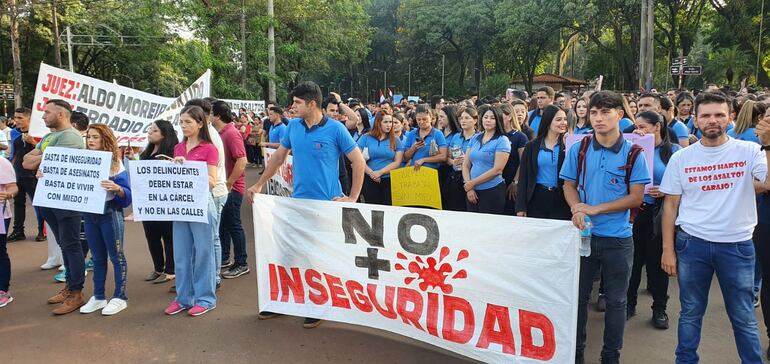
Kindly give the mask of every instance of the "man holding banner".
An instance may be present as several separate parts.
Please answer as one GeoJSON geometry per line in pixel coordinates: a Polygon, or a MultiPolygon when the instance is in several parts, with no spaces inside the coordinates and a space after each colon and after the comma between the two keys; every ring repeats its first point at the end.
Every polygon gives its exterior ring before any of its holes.
{"type": "MultiPolygon", "coordinates": [[[[66,314],[75,311],[85,304],[81,291],[82,291],[85,277],[85,265],[82,248],[80,242],[80,227],[81,215],[78,211],[63,210],[54,208],[40,207],[42,217],[47,221],[62,251],[66,271],[66,287],[54,296],[48,299],[48,304],[63,304],[52,311],[56,315],[66,314]]],[[[36,170],[40,165],[46,147],[56,147],[80,149],[84,149],[84,141],[80,134],[72,125],[70,119],[72,109],[69,103],[60,99],[53,99],[45,102],[44,120],[46,127],[50,128],[51,132],[43,138],[34,150],[25,155],[23,165],[25,169],[36,170]]]]}
{"type": "MultiPolygon", "coordinates": [[[[293,152],[294,168],[294,176],[292,197],[301,199],[328,200],[347,202],[357,202],[361,190],[366,162],[344,125],[324,115],[321,108],[322,102],[322,94],[319,86],[312,81],[299,83],[292,92],[293,106],[299,118],[291,120],[281,141],[279,149],[273,155],[257,183],[248,189],[248,200],[253,203],[253,194],[261,192],[268,181],[278,170],[287,158],[289,151],[293,152]],[[338,165],[341,152],[345,154],[350,161],[353,172],[352,185],[350,196],[344,196],[339,179],[339,170],[338,165]]],[[[320,319],[306,318],[303,325],[306,328],[314,328],[320,324],[320,319]]],[[[275,317],[276,313],[260,312],[260,319],[275,317]]]]}

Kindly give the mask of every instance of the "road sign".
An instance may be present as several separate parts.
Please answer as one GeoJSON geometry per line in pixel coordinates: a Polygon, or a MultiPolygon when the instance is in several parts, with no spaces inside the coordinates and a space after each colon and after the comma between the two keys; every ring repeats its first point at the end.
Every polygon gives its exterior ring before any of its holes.
{"type": "Polygon", "coordinates": [[[685,64],[687,64],[687,60],[686,57],[678,57],[680,58],[676,58],[672,59],[671,64],[673,66],[677,66],[685,64]]]}
{"type": "Polygon", "coordinates": [[[701,75],[702,73],[702,66],[684,66],[683,69],[683,74],[686,75],[701,75]]]}
{"type": "Polygon", "coordinates": [[[681,66],[677,65],[673,65],[670,67],[670,71],[671,75],[679,75],[680,73],[681,66]]]}

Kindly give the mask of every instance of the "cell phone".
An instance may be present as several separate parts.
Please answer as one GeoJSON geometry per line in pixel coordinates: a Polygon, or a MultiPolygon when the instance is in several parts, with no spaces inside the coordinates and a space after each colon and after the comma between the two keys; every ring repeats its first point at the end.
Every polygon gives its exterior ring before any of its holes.
{"type": "Polygon", "coordinates": [[[423,142],[423,138],[418,136],[417,138],[416,136],[416,142],[423,142]]]}
{"type": "Polygon", "coordinates": [[[164,160],[173,161],[173,158],[163,154],[159,154],[154,158],[164,160]]]}

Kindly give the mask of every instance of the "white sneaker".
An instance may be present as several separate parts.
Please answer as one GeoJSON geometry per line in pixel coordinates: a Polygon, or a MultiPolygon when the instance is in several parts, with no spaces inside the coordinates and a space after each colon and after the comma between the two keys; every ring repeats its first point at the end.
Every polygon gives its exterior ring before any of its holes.
{"type": "Polygon", "coordinates": [[[64,265],[63,264],[59,266],[58,270],[61,271],[65,271],[65,269],[66,269],[64,265]]]}
{"type": "Polygon", "coordinates": [[[108,316],[116,314],[127,308],[127,301],[119,298],[112,298],[106,306],[102,311],[102,315],[108,316]]]}
{"type": "Polygon", "coordinates": [[[80,308],[80,314],[88,314],[104,308],[108,304],[106,300],[102,300],[96,299],[93,295],[87,303],[80,308]]]}
{"type": "Polygon", "coordinates": [[[48,262],[47,262],[40,266],[41,271],[42,270],[48,270],[56,268],[61,266],[61,264],[56,264],[48,262]]]}

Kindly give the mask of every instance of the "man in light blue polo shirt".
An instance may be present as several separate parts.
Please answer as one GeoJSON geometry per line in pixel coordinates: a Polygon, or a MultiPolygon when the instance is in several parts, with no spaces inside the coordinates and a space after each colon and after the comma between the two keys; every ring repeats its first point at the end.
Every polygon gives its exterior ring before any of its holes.
{"type": "MultiPolygon", "coordinates": [[[[330,200],[348,202],[357,202],[361,190],[366,162],[357,146],[343,124],[324,115],[321,108],[322,102],[322,94],[319,86],[315,82],[307,81],[297,85],[292,92],[293,106],[298,117],[290,121],[278,150],[274,153],[257,183],[248,189],[247,194],[249,202],[253,202],[253,195],[262,191],[264,186],[283,164],[291,150],[293,157],[293,190],[292,197],[300,199],[330,200]],[[352,174],[352,187],[349,197],[343,194],[339,178],[339,159],[341,154],[345,154],[351,162],[352,174]]],[[[320,319],[306,318],[303,327],[312,328],[320,325],[320,319]]],[[[262,312],[260,318],[275,317],[274,313],[262,312]]]]}
{"type": "Polygon", "coordinates": [[[534,131],[534,135],[537,135],[542,115],[543,110],[548,106],[553,104],[555,95],[554,89],[548,86],[544,86],[537,90],[534,97],[536,98],[537,102],[537,109],[533,110],[529,112],[528,121],[530,128],[534,131]]]}
{"type": "Polygon", "coordinates": [[[639,207],[643,201],[644,185],[651,181],[644,157],[640,155],[635,161],[631,170],[629,184],[625,183],[627,163],[632,144],[624,139],[619,129],[619,123],[623,116],[623,97],[611,91],[601,91],[594,94],[589,101],[589,117],[595,132],[586,151],[584,167],[578,177],[578,156],[581,144],[577,143],[570,148],[559,176],[565,181],[564,186],[565,199],[571,207],[573,225],[582,230],[585,226],[584,219],[588,215],[592,222],[591,256],[581,258],[581,264],[579,284],[577,346],[576,363],[582,363],[586,339],[587,306],[590,296],[595,274],[601,269],[606,298],[604,345],[601,354],[602,363],[618,363],[626,318],[626,307],[627,293],[633,258],[632,228],[629,221],[631,208],[639,207]]]}
{"type": "Polygon", "coordinates": [[[268,133],[267,142],[260,143],[260,146],[277,149],[280,145],[282,139],[286,132],[287,126],[283,122],[284,113],[283,109],[277,106],[271,106],[268,110],[268,117],[271,123],[271,126],[268,133]]]}

